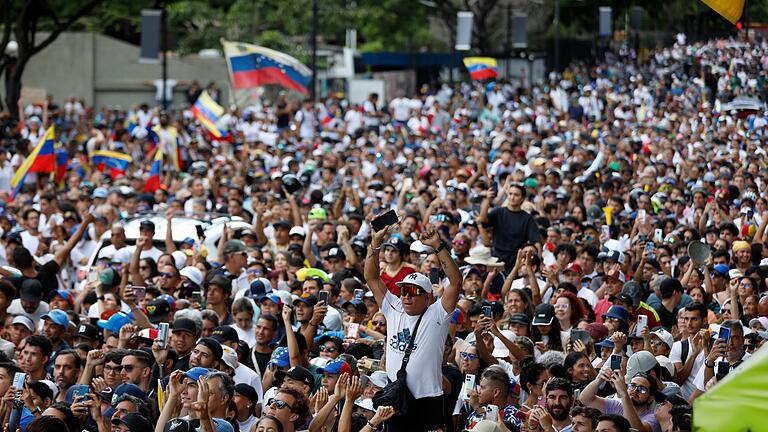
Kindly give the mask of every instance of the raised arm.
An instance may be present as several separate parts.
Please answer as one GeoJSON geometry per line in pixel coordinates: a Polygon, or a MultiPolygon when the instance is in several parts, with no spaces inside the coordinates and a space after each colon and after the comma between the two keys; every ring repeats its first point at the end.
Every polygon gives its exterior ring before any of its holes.
{"type": "Polygon", "coordinates": [[[595,379],[587,385],[581,393],[578,399],[583,405],[595,408],[603,412],[605,408],[605,399],[596,395],[597,393],[603,383],[610,381],[613,372],[610,368],[610,362],[602,367],[596,379],[595,379]]]}
{"type": "Polygon", "coordinates": [[[172,226],[173,214],[169,211],[166,215],[166,226],[165,247],[167,253],[171,253],[177,250],[174,242],[173,241],[172,226]]]}
{"type": "Polygon", "coordinates": [[[292,307],[283,304],[282,315],[286,331],[286,339],[289,352],[290,363],[291,367],[296,366],[302,366],[301,358],[301,354],[299,351],[298,343],[292,326],[291,319],[292,307]]]}
{"type": "MultiPolygon", "coordinates": [[[[366,255],[364,269],[364,276],[370,290],[371,290],[378,305],[381,306],[385,295],[388,289],[380,277],[380,262],[379,255],[380,247],[392,226],[388,226],[378,232],[374,231],[371,224],[372,240],[366,255]]],[[[370,215],[368,219],[369,226],[374,215],[370,215]]]]}
{"type": "Polygon", "coordinates": [[[450,248],[441,239],[439,234],[434,228],[430,227],[421,234],[420,238],[421,242],[435,250],[442,268],[449,280],[449,285],[446,287],[440,300],[443,307],[448,314],[454,311],[458,297],[462,284],[462,277],[457,265],[450,254],[450,248]]]}
{"type": "Polygon", "coordinates": [[[488,214],[491,206],[496,196],[496,192],[493,188],[489,188],[481,204],[480,212],[477,218],[477,224],[484,224],[488,222],[488,214]]]}

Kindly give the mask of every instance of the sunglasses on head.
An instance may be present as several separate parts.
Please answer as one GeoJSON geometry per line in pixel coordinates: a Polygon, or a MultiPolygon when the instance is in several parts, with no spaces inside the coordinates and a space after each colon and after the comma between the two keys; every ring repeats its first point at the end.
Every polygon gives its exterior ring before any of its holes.
{"type": "Polygon", "coordinates": [[[426,291],[420,287],[415,285],[404,285],[399,287],[400,291],[400,297],[407,297],[405,296],[415,297],[419,296],[425,293],[426,291]]]}

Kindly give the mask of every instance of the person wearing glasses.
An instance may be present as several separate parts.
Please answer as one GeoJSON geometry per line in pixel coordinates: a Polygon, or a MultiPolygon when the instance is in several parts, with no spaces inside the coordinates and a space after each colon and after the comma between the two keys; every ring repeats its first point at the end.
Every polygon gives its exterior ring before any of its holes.
{"type": "Polygon", "coordinates": [[[282,427],[283,432],[292,432],[303,427],[310,415],[310,412],[307,399],[302,393],[290,388],[282,388],[277,391],[274,397],[266,401],[266,416],[270,416],[279,420],[282,427]]]}
{"type": "Polygon", "coordinates": [[[629,420],[631,426],[641,432],[650,432],[660,430],[657,420],[651,407],[654,403],[658,388],[657,380],[646,372],[640,372],[627,380],[620,371],[612,370],[610,362],[602,367],[598,376],[579,394],[579,401],[584,405],[601,410],[605,414],[617,414],[629,420]],[[612,385],[616,391],[617,398],[613,399],[598,397],[597,392],[604,383],[612,385]]]}
{"type": "Polygon", "coordinates": [[[462,283],[462,277],[456,264],[450,254],[450,247],[444,243],[433,228],[426,229],[420,236],[421,242],[435,250],[442,269],[450,281],[438,301],[433,296],[430,278],[420,273],[412,273],[396,284],[399,291],[399,298],[392,294],[380,277],[380,248],[392,226],[388,226],[374,233],[365,260],[365,277],[377,303],[384,314],[387,322],[386,357],[386,370],[390,380],[395,381],[406,349],[419,317],[423,315],[416,336],[413,349],[407,367],[407,386],[416,400],[415,404],[405,416],[397,415],[388,421],[388,431],[411,430],[434,430],[442,427],[443,416],[438,414],[443,410],[442,366],[441,357],[434,354],[443,351],[443,344],[448,334],[448,328],[462,283]],[[437,414],[430,416],[422,415],[428,412],[437,414]]]}

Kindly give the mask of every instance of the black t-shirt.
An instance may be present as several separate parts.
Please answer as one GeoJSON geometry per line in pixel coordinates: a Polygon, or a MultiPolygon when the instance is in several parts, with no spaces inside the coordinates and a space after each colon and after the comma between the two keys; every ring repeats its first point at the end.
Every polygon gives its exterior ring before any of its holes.
{"type": "Polygon", "coordinates": [[[521,247],[527,243],[535,243],[539,241],[539,233],[538,228],[534,219],[530,214],[522,210],[514,212],[505,207],[498,207],[491,210],[488,215],[488,221],[485,226],[493,229],[492,255],[497,257],[505,263],[507,267],[511,267],[515,263],[517,252],[521,247]]]}
{"type": "Polygon", "coordinates": [[[253,357],[256,361],[261,376],[264,376],[267,368],[268,363],[271,359],[272,353],[261,353],[254,350],[253,353],[253,357]]]}
{"type": "Polygon", "coordinates": [[[47,299],[51,291],[58,289],[58,282],[57,275],[60,269],[60,267],[55,260],[51,260],[43,265],[36,267],[37,275],[33,278],[23,276],[20,278],[12,278],[11,280],[19,291],[24,281],[28,279],[36,279],[41,283],[43,290],[43,299],[47,299]]]}
{"type": "Polygon", "coordinates": [[[677,323],[677,318],[679,307],[677,306],[671,312],[666,309],[662,304],[656,311],[659,316],[659,321],[663,327],[670,331],[677,323]]]}

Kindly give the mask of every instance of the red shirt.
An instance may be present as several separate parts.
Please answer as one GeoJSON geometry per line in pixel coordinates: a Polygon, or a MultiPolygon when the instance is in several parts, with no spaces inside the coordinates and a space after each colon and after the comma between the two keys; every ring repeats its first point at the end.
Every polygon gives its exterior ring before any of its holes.
{"type": "Polygon", "coordinates": [[[394,295],[399,297],[400,293],[396,283],[402,281],[408,275],[415,272],[415,270],[408,266],[403,266],[398,272],[395,276],[390,276],[384,271],[381,272],[380,276],[383,282],[386,286],[389,292],[394,295]]]}
{"type": "Polygon", "coordinates": [[[594,309],[595,317],[596,322],[603,323],[603,314],[607,313],[611,306],[613,305],[608,296],[607,296],[600,300],[599,300],[594,309]]]}

